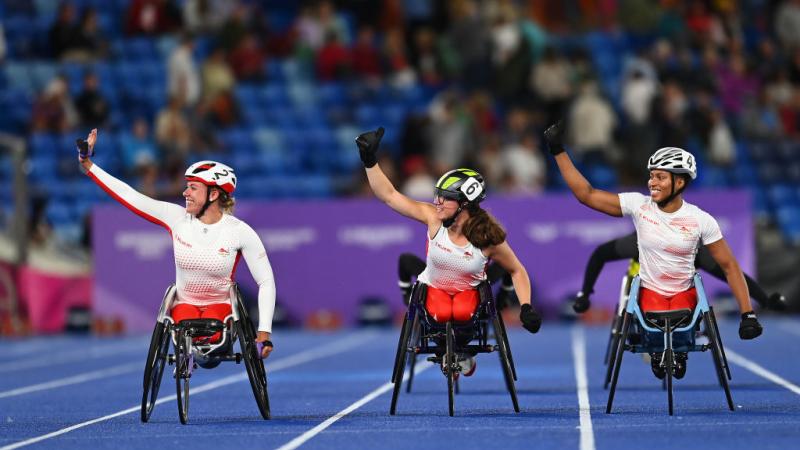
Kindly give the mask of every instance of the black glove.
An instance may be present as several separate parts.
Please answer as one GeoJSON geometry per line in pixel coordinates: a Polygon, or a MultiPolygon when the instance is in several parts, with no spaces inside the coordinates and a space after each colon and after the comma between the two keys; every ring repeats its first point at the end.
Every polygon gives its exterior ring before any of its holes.
{"type": "Polygon", "coordinates": [[[520,319],[525,329],[532,333],[537,333],[541,327],[542,319],[539,313],[529,304],[522,304],[520,312],[520,319]]]}
{"type": "Polygon", "coordinates": [[[586,312],[589,308],[591,304],[590,300],[588,295],[583,293],[584,292],[579,292],[576,297],[572,306],[573,310],[577,313],[581,313],[586,312]]]}
{"type": "Polygon", "coordinates": [[[739,328],[739,333],[740,339],[746,340],[753,339],[761,335],[763,331],[762,327],[753,311],[749,311],[741,315],[741,320],[739,328]]]}
{"type": "Polygon", "coordinates": [[[79,138],[75,140],[78,151],[80,160],[86,159],[85,158],[94,156],[94,148],[90,149],[88,143],[85,139],[79,138]]]}
{"type": "Polygon", "coordinates": [[[564,126],[563,120],[560,120],[546,129],[544,133],[544,138],[550,153],[555,156],[565,151],[563,144],[564,126]]]}
{"type": "Polygon", "coordinates": [[[786,298],[781,294],[776,292],[769,296],[766,306],[770,309],[777,311],[782,311],[786,309],[786,298]]]}
{"type": "Polygon", "coordinates": [[[368,168],[373,167],[377,162],[376,153],[379,147],[380,141],[384,133],[384,127],[380,127],[376,130],[363,133],[356,138],[356,143],[359,149],[360,157],[365,167],[368,168]]]}

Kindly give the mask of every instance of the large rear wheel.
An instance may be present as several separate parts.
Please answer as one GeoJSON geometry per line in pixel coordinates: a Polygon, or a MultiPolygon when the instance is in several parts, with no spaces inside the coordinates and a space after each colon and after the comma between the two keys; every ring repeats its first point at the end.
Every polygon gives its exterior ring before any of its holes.
{"type": "Polygon", "coordinates": [[[239,319],[235,324],[237,334],[239,341],[240,348],[254,396],[260,413],[265,420],[270,419],[271,415],[269,402],[266,373],[263,362],[256,343],[256,331],[243,304],[240,297],[237,304],[239,319]]]}
{"type": "Polygon", "coordinates": [[[143,393],[141,405],[141,422],[148,422],[156,402],[163,374],[164,368],[167,362],[168,352],[170,341],[170,326],[168,322],[166,323],[156,323],[151,339],[150,346],[148,352],[144,374],[143,385],[143,393]]]}

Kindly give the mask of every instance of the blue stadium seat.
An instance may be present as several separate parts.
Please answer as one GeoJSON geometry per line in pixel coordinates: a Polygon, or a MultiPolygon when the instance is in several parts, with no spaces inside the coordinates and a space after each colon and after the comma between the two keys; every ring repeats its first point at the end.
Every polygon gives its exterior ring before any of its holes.
{"type": "Polygon", "coordinates": [[[776,215],[780,228],[787,239],[796,244],[800,243],[800,207],[795,205],[793,206],[786,206],[778,209],[776,215]]]}
{"type": "Polygon", "coordinates": [[[35,133],[30,136],[29,143],[30,149],[33,155],[54,155],[58,153],[59,146],[57,137],[55,135],[48,133],[35,133]]]}
{"type": "Polygon", "coordinates": [[[796,192],[794,187],[787,184],[777,184],[770,186],[767,190],[767,194],[768,198],[775,209],[778,210],[782,207],[795,204],[797,201],[796,192]]]}

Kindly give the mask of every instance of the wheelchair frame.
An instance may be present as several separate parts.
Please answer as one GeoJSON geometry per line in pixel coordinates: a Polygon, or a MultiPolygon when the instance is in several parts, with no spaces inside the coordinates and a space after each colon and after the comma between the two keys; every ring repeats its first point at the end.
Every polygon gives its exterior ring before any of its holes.
{"type": "Polygon", "coordinates": [[[697,306],[691,314],[689,323],[684,325],[679,321],[670,325],[670,314],[662,314],[666,325],[663,327],[644,317],[638,303],[640,288],[640,279],[638,275],[633,278],[628,299],[622,317],[622,325],[613,345],[612,358],[609,362],[611,381],[606,413],[611,412],[622,359],[625,351],[636,353],[649,353],[663,351],[663,361],[666,366],[665,384],[668,395],[669,414],[673,416],[673,394],[672,371],[675,359],[674,353],[678,351],[683,352],[711,351],[719,384],[723,388],[729,410],[733,411],[734,407],[728,382],[731,378],[730,372],[713,309],[708,302],[700,275],[695,273],[693,280],[698,298],[697,306]],[[663,346],[648,345],[646,333],[663,333],[663,346]],[[697,344],[695,340],[695,330],[699,328],[701,318],[704,325],[704,333],[709,342],[705,344],[697,344]],[[675,333],[688,333],[688,343],[673,347],[673,335],[675,333]],[[635,334],[630,334],[632,326],[635,334]],[[634,335],[638,339],[631,339],[634,335]]]}
{"type": "Polygon", "coordinates": [[[433,355],[428,360],[440,365],[447,380],[448,390],[448,408],[450,416],[454,416],[455,395],[459,390],[457,375],[462,369],[458,355],[465,353],[473,355],[497,351],[499,356],[507,389],[510,395],[515,412],[520,412],[515,388],[516,372],[503,319],[496,309],[490,285],[485,282],[477,286],[480,302],[472,319],[464,322],[450,321],[443,323],[435,322],[424,307],[428,287],[424,283],[416,282],[412,289],[408,309],[403,321],[391,380],[394,385],[389,415],[395,415],[398,397],[404,378],[404,371],[408,366],[407,392],[411,391],[417,357],[421,354],[433,355]],[[466,345],[458,345],[455,332],[470,332],[470,339],[466,345]],[[489,325],[490,321],[493,327],[495,344],[490,343],[489,325]],[[477,344],[470,343],[477,340],[477,344]]]}
{"type": "Polygon", "coordinates": [[[169,313],[176,296],[176,288],[173,283],[167,288],[160,307],[150,344],[144,373],[141,409],[141,422],[148,421],[156,403],[164,368],[167,364],[175,366],[176,390],[180,422],[184,424],[188,423],[189,391],[189,382],[193,371],[199,365],[205,368],[212,368],[224,361],[235,361],[238,365],[243,359],[259,411],[264,419],[270,419],[270,413],[266,373],[255,342],[256,330],[249,318],[237,284],[233,285],[230,290],[231,313],[222,321],[215,319],[189,319],[176,324],[169,313]],[[210,343],[201,339],[195,342],[196,338],[209,337],[220,331],[222,337],[218,343],[210,343]],[[233,343],[238,340],[241,353],[234,352],[233,343]],[[170,341],[175,353],[169,354],[170,341]]]}

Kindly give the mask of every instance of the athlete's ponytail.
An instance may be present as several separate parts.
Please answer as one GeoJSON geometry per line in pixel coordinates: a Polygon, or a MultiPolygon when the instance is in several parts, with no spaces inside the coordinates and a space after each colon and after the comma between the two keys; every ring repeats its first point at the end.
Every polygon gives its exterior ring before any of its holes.
{"type": "Polygon", "coordinates": [[[463,231],[469,242],[479,249],[483,249],[492,246],[498,245],[504,242],[507,236],[506,232],[493,216],[483,209],[477,204],[472,203],[467,208],[470,215],[463,228],[463,231]]]}

